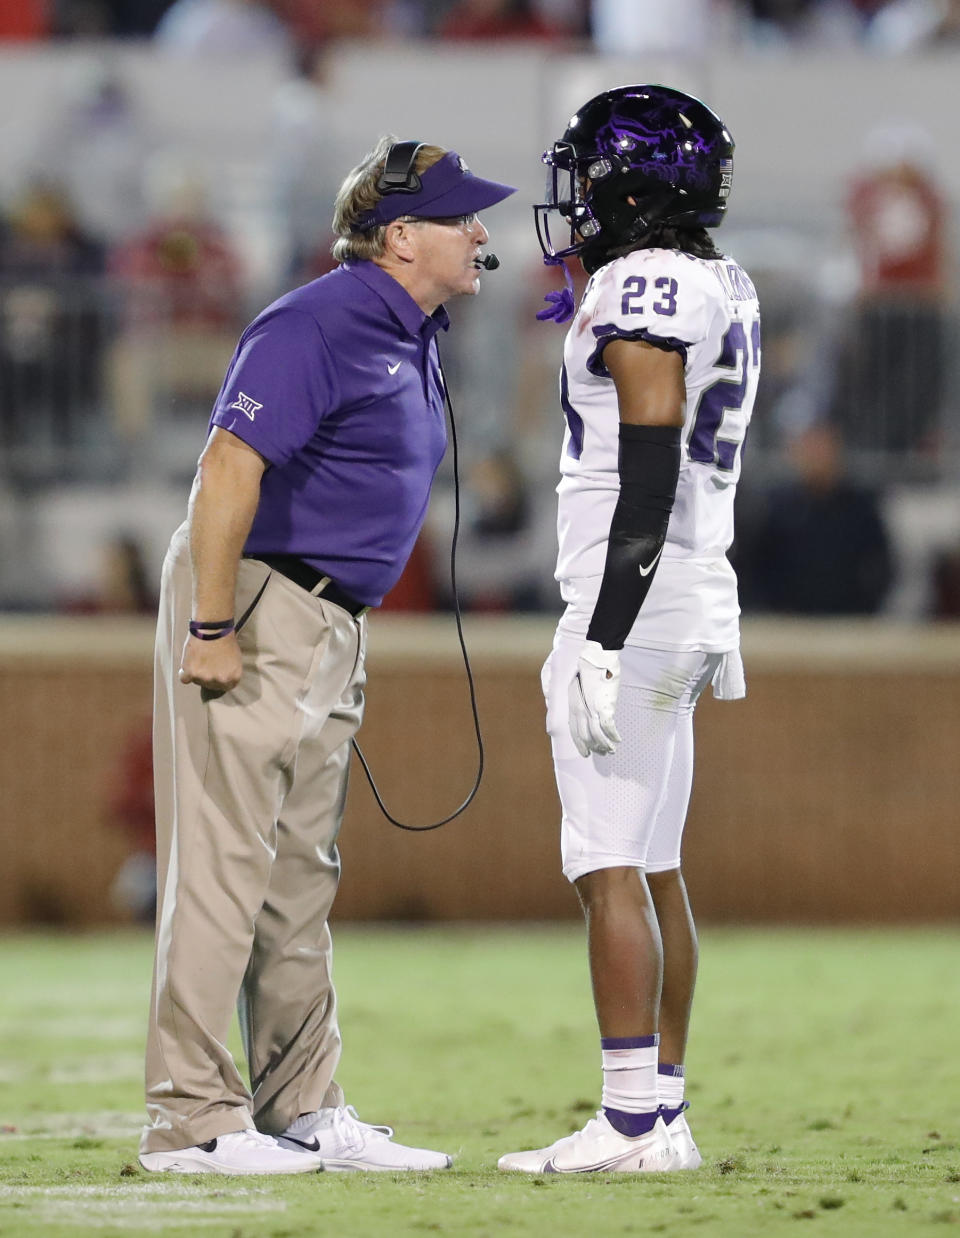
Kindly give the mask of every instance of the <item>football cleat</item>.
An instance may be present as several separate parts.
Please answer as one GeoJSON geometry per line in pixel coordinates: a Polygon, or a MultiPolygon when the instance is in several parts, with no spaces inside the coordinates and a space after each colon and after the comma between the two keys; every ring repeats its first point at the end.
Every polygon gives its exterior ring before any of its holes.
{"type": "Polygon", "coordinates": [[[581,1129],[543,1149],[507,1154],[498,1159],[498,1169],[536,1174],[609,1172],[668,1172],[679,1168],[678,1158],[662,1118],[658,1117],[652,1130],[638,1137],[627,1137],[614,1129],[602,1110],[581,1129]]]}
{"type": "Polygon", "coordinates": [[[178,1150],[142,1153],[139,1158],[141,1164],[147,1171],[189,1174],[198,1173],[215,1173],[231,1175],[289,1174],[321,1171],[324,1167],[321,1156],[299,1154],[284,1148],[274,1138],[250,1129],[219,1136],[205,1143],[178,1150]]]}
{"type": "Polygon", "coordinates": [[[685,1102],[679,1109],[670,1109],[662,1106],[660,1111],[679,1161],[676,1168],[680,1170],[694,1170],[702,1165],[702,1157],[692,1135],[684,1113],[688,1106],[685,1102]]]}
{"type": "Polygon", "coordinates": [[[276,1138],[283,1147],[302,1154],[320,1155],[326,1169],[333,1171],[421,1171],[451,1168],[452,1158],[446,1154],[424,1149],[413,1148],[394,1142],[392,1127],[367,1124],[359,1119],[353,1106],[321,1109],[302,1115],[276,1138]]]}

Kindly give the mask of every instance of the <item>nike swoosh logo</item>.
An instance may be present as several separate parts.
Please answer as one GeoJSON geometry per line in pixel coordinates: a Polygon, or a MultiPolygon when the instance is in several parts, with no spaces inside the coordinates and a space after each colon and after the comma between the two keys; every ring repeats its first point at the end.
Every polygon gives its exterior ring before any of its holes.
{"type": "Polygon", "coordinates": [[[638,564],[638,570],[641,577],[647,577],[652,572],[658,561],[662,553],[663,548],[661,548],[654,557],[646,568],[638,564]]]}
{"type": "MultiPolygon", "coordinates": [[[[600,1172],[614,1168],[632,1154],[621,1153],[597,1162],[571,1170],[565,1170],[557,1169],[553,1157],[547,1159],[539,1172],[546,1174],[571,1173],[587,1173],[600,1172]]],[[[664,1148],[661,1152],[656,1153],[653,1157],[641,1158],[640,1165],[644,1164],[651,1159],[656,1160],[669,1159],[670,1154],[668,1149],[664,1148]]]]}
{"type": "Polygon", "coordinates": [[[574,1173],[585,1173],[598,1172],[615,1167],[624,1157],[622,1153],[610,1158],[588,1165],[569,1170],[562,1170],[557,1168],[552,1157],[547,1160],[542,1167],[540,1172],[545,1174],[574,1173]]]}
{"type": "Polygon", "coordinates": [[[402,363],[403,362],[398,362],[392,365],[388,363],[387,366],[388,373],[392,376],[396,373],[402,363]]]}
{"type": "Polygon", "coordinates": [[[318,1152],[321,1148],[317,1137],[315,1136],[309,1141],[302,1141],[286,1135],[282,1137],[289,1142],[296,1144],[301,1147],[310,1152],[318,1152]]]}

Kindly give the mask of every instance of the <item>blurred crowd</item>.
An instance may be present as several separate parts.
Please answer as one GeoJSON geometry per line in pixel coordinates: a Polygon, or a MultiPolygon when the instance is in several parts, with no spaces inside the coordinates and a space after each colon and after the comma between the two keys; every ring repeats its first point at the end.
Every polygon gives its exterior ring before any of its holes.
{"type": "MultiPolygon", "coordinates": [[[[203,175],[151,132],[125,79],[104,64],[93,69],[31,153],[30,172],[0,207],[0,490],[28,497],[81,477],[101,485],[152,480],[164,471],[182,488],[193,468],[199,438],[240,329],[267,300],[331,267],[327,229],[334,186],[314,179],[323,161],[301,140],[321,108],[326,45],[339,38],[568,39],[606,51],[670,46],[679,37],[688,51],[713,31],[760,46],[858,44],[894,52],[960,36],[960,0],[643,0],[643,22],[634,0],[121,0],[0,0],[0,39],[141,38],[201,56],[276,53],[310,97],[274,144],[272,176],[286,246],[267,288],[203,175]],[[187,449],[166,461],[180,427],[187,449]]],[[[845,252],[852,270],[847,295],[811,307],[811,286],[745,256],[764,304],[764,370],[742,488],[734,559],[747,611],[838,615],[882,613],[890,609],[904,560],[889,524],[889,489],[899,478],[942,478],[945,459],[957,457],[953,205],[946,200],[928,137],[913,127],[865,131],[866,149],[847,187],[845,252]]],[[[557,283],[533,247],[500,339],[477,336],[495,328],[495,317],[466,306],[445,350],[452,389],[467,398],[459,582],[466,610],[554,610],[554,489],[559,436],[555,397],[560,334],[533,319],[543,294],[557,283]],[[493,350],[503,359],[496,375],[469,369],[493,350]],[[470,392],[490,388],[486,398],[495,415],[470,404],[470,392]]],[[[84,592],[66,589],[56,602],[66,610],[149,612],[154,603],[144,548],[129,529],[113,528],[100,549],[102,568],[84,592]]],[[[420,545],[386,608],[429,610],[451,606],[447,544],[455,499],[448,461],[420,545]]],[[[941,535],[911,604],[916,613],[960,619],[960,520],[954,536],[941,535]]]]}
{"type": "Polygon", "coordinates": [[[726,37],[763,46],[863,46],[890,53],[954,42],[960,40],[960,0],[643,0],[641,21],[639,0],[322,0],[113,0],[0,0],[0,40],[93,37],[150,38],[185,51],[235,55],[268,48],[305,64],[332,40],[393,38],[591,40],[598,51],[624,53],[647,48],[684,50],[715,45],[718,30],[726,37]]]}
{"type": "Polygon", "coordinates": [[[201,183],[172,173],[162,205],[138,224],[131,216],[116,236],[106,219],[97,227],[96,208],[83,213],[68,181],[40,175],[26,183],[10,204],[0,232],[0,433],[7,455],[7,470],[27,482],[32,468],[42,477],[49,450],[68,463],[64,450],[98,429],[105,414],[120,445],[143,438],[161,393],[168,408],[178,400],[206,404],[216,392],[246,314],[243,259],[224,227],[208,210],[201,183]]]}

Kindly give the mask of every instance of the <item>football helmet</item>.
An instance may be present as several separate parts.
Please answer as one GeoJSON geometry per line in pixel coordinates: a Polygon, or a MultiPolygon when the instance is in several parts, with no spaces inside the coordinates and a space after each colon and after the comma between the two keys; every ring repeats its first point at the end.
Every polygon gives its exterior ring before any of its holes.
{"type": "Polygon", "coordinates": [[[732,183],[734,142],[720,118],[701,101],[678,90],[659,85],[630,85],[603,92],[585,103],[571,119],[563,135],[541,158],[549,169],[545,202],[534,207],[538,238],[547,260],[557,260],[574,254],[596,256],[638,240],[656,224],[684,227],[715,227],[723,220],[732,183]],[[569,243],[558,249],[550,236],[550,213],[557,212],[570,225],[569,243]]]}

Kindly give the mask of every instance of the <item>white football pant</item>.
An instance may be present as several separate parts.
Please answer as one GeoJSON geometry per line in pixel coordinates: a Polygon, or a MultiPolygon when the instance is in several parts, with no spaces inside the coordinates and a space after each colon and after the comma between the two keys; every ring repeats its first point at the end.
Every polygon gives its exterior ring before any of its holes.
{"type": "Polygon", "coordinates": [[[584,638],[560,631],[541,674],[557,782],[562,808],[561,849],[564,875],[572,882],[589,872],[611,867],[633,867],[654,873],[680,867],[681,840],[691,791],[693,767],[693,713],[698,698],[719,668],[723,655],[698,652],[674,652],[627,645],[621,652],[621,676],[615,723],[623,740],[612,755],[581,757],[574,746],[568,727],[568,686],[574,675],[584,638]]]}

